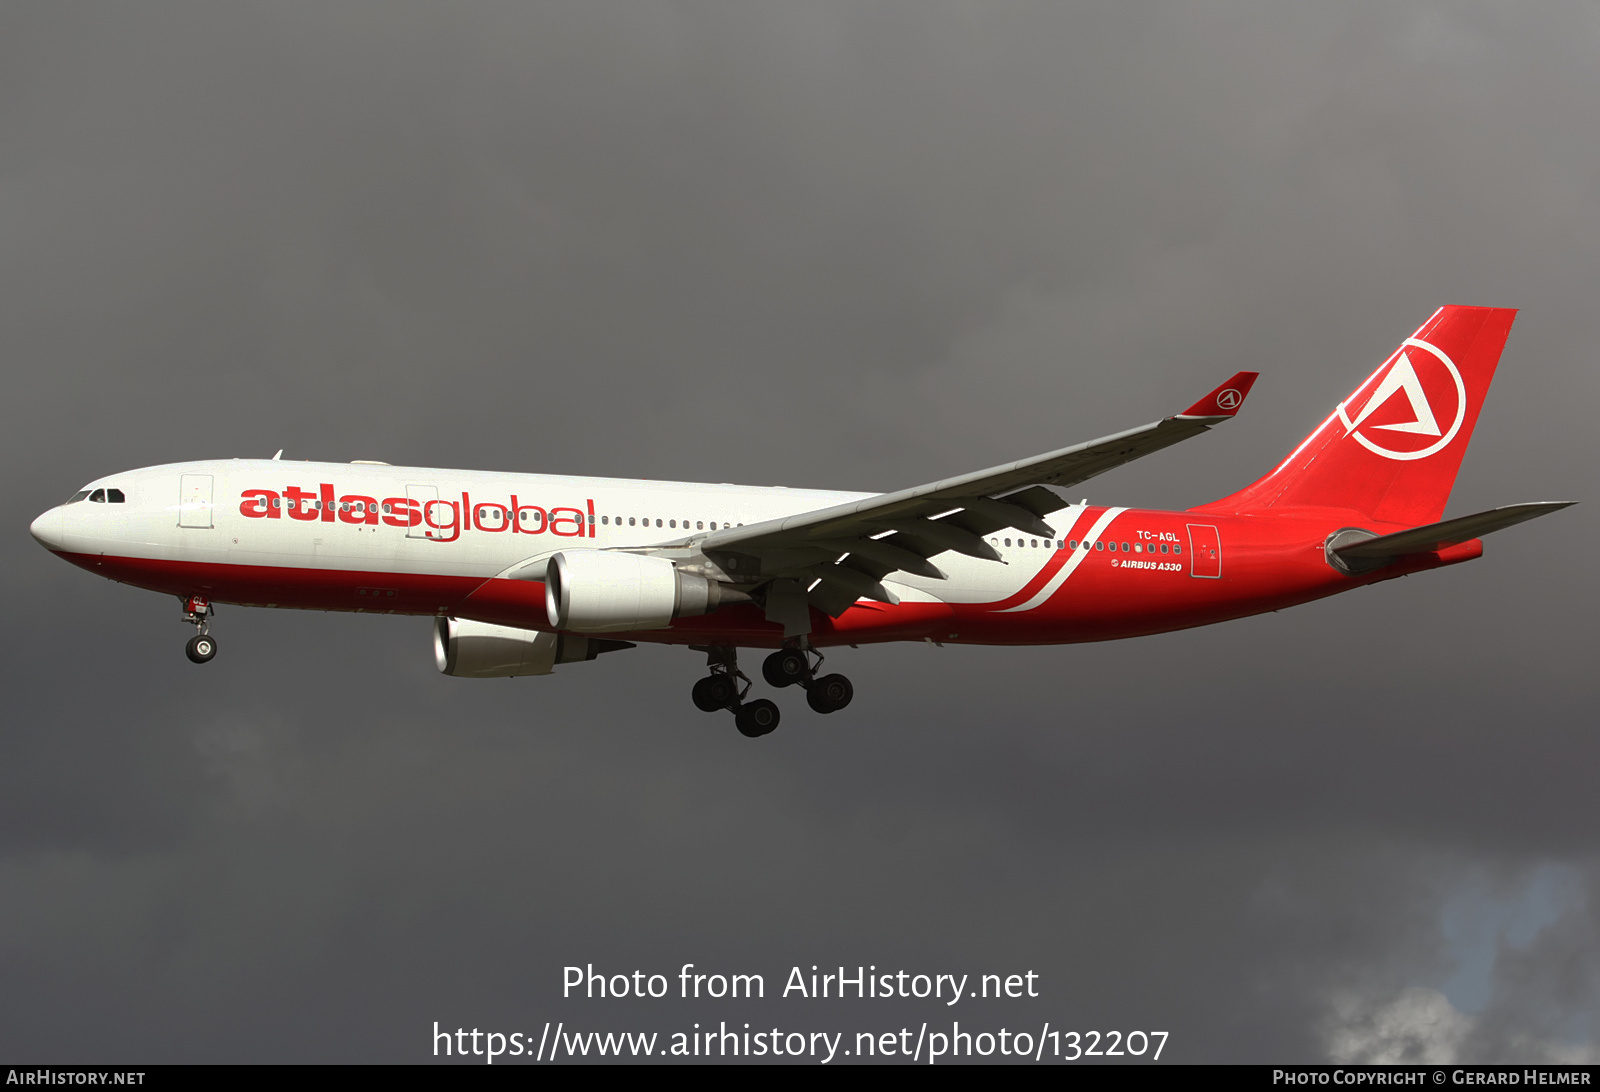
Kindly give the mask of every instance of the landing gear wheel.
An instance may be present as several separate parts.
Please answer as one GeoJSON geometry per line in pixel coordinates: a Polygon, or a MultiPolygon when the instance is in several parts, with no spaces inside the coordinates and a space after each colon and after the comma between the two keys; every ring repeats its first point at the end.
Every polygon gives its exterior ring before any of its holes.
{"type": "Polygon", "coordinates": [[[780,717],[779,709],[771,700],[759,699],[741,706],[736,713],[736,726],[741,734],[750,738],[760,737],[770,733],[777,727],[780,717]]]}
{"type": "Polygon", "coordinates": [[[692,688],[692,700],[699,709],[706,712],[713,712],[726,708],[737,699],[737,690],[735,682],[729,675],[709,675],[697,681],[692,688]]]}
{"type": "Polygon", "coordinates": [[[187,642],[185,650],[187,657],[196,664],[202,664],[208,662],[215,656],[217,648],[214,638],[206,634],[200,634],[192,638],[187,642]]]}
{"type": "Polygon", "coordinates": [[[773,687],[780,688],[808,680],[811,669],[805,653],[797,649],[782,649],[766,657],[763,663],[762,671],[765,681],[773,687]]]}
{"type": "Polygon", "coordinates": [[[853,686],[846,676],[839,674],[831,674],[812,681],[807,690],[807,701],[814,711],[825,714],[840,710],[849,705],[853,697],[853,686]]]}

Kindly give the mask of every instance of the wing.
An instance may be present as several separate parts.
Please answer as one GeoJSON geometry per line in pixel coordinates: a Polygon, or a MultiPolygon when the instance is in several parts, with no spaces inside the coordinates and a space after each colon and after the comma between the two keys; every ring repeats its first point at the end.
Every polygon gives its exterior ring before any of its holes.
{"type": "Polygon", "coordinates": [[[704,554],[740,582],[788,577],[816,581],[808,599],[835,618],[861,597],[896,602],[880,581],[898,570],[938,580],[946,575],[928,559],[947,550],[997,562],[1001,558],[984,537],[1005,527],[1052,539],[1056,532],[1041,518],[1069,504],[1048,487],[1066,488],[1203,432],[1236,414],[1258,373],[1240,372],[1182,413],[1145,426],[1012,463],[842,505],[712,533],[698,543],[704,554]]]}

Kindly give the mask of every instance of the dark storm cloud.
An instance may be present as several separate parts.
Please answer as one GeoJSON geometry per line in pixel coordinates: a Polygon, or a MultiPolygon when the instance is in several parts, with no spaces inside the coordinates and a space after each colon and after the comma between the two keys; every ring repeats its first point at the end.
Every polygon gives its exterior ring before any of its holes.
{"type": "Polygon", "coordinates": [[[1097,501],[1184,506],[1217,497],[1270,466],[1441,302],[1524,306],[1451,506],[1458,513],[1529,498],[1590,498],[1600,235],[1594,17],[1586,8],[1369,7],[1292,14],[1272,5],[588,5],[7,7],[0,15],[0,451],[11,470],[3,560],[9,721],[0,745],[0,1015],[10,1055],[70,1059],[414,1059],[432,1021],[525,1031],[546,1018],[672,1030],[697,1018],[869,1030],[933,1017],[922,1007],[561,1005],[561,965],[764,971],[773,990],[792,963],[1043,973],[1044,998],[991,1019],[1167,1029],[1182,1060],[1446,1055],[1520,1060],[1595,1049],[1594,822],[1590,506],[1494,537],[1478,563],[1223,627],[1112,645],[1058,649],[868,648],[829,656],[858,686],[848,714],[789,720],[755,746],[688,706],[693,655],[647,648],[540,679],[477,683],[433,675],[423,621],[222,609],[220,659],[202,671],[182,662],[173,603],[94,580],[47,557],[23,532],[32,516],[93,475],[184,458],[256,455],[888,489],[1098,435],[1172,412],[1239,367],[1264,372],[1241,421],[1080,489],[1097,501]],[[1450,914],[1531,890],[1549,867],[1572,879],[1531,936],[1452,934],[1450,914]],[[1488,946],[1495,953],[1475,1002],[1451,983],[1488,946]]]}

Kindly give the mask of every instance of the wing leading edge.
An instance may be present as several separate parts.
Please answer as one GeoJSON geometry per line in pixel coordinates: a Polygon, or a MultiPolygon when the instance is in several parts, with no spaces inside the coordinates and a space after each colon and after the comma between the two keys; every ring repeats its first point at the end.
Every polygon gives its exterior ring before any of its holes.
{"type": "Polygon", "coordinates": [[[1241,371],[1183,412],[1141,427],[999,466],[842,505],[715,532],[696,543],[706,556],[739,582],[773,579],[803,581],[785,589],[793,597],[809,584],[808,602],[836,618],[860,598],[897,602],[881,581],[891,572],[902,571],[934,579],[945,576],[929,559],[945,550],[992,561],[1002,560],[985,537],[1007,527],[1054,539],[1055,531],[1042,517],[1069,505],[1049,487],[1068,488],[1126,463],[1202,433],[1235,415],[1259,373],[1241,371]]]}

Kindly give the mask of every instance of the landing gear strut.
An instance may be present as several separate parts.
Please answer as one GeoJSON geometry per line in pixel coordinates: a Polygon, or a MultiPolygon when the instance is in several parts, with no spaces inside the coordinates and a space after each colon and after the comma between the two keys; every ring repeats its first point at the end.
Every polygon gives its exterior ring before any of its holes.
{"type": "Polygon", "coordinates": [[[737,649],[723,646],[704,646],[710,673],[694,684],[692,698],[696,706],[707,713],[727,708],[734,712],[736,725],[741,734],[752,738],[771,733],[777,726],[781,717],[778,707],[768,699],[744,700],[753,684],[737,667],[737,649]]]}
{"type": "Polygon", "coordinates": [[[193,663],[200,664],[208,662],[215,656],[217,649],[216,641],[209,633],[209,617],[214,614],[214,609],[206,598],[199,596],[192,596],[183,600],[184,620],[196,626],[198,633],[188,641],[185,648],[186,655],[193,663]]]}
{"type": "Polygon", "coordinates": [[[829,674],[818,677],[816,673],[824,661],[823,655],[807,644],[803,646],[786,647],[768,656],[763,663],[763,676],[770,685],[781,687],[798,684],[806,688],[808,705],[817,713],[830,713],[845,708],[853,698],[853,687],[848,678],[840,674],[829,674]]]}

